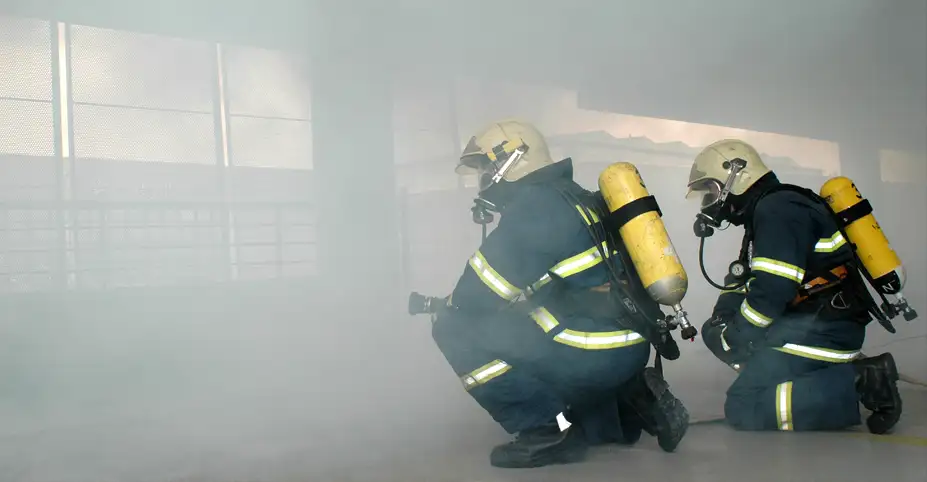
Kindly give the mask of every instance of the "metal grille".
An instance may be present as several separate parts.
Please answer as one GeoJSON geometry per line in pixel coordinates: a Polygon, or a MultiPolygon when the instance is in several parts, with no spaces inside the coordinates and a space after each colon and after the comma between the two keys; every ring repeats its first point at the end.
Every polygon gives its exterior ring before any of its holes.
{"type": "Polygon", "coordinates": [[[309,276],[317,273],[315,226],[314,211],[306,203],[279,203],[271,205],[240,205],[235,207],[233,213],[235,230],[236,266],[239,279],[273,278],[283,276],[309,276]]]}
{"type": "Polygon", "coordinates": [[[53,289],[60,273],[62,258],[58,218],[59,212],[49,203],[44,206],[15,204],[0,204],[0,292],[20,292],[39,291],[53,289]]]}
{"type": "Polygon", "coordinates": [[[68,269],[77,273],[78,287],[92,289],[115,287],[152,286],[175,284],[192,284],[226,279],[228,275],[228,252],[223,241],[223,208],[218,204],[160,203],[80,203],[77,208],[78,226],[75,259],[80,260],[68,269]]]}
{"type": "Polygon", "coordinates": [[[223,51],[224,85],[230,119],[229,123],[231,164],[238,166],[265,167],[292,169],[312,169],[312,157],[311,103],[306,64],[297,57],[281,52],[242,47],[225,47],[223,51]]]}

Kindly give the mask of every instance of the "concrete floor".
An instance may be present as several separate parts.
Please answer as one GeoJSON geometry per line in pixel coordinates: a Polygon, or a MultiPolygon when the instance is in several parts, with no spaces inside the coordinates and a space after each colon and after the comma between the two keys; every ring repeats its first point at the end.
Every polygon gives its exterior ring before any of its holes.
{"type": "MultiPolygon", "coordinates": [[[[691,407],[695,416],[710,422],[694,424],[677,453],[665,455],[647,435],[636,447],[603,447],[594,449],[586,463],[529,470],[500,470],[488,466],[488,449],[507,438],[493,423],[450,422],[445,426],[417,429],[405,419],[378,435],[363,434],[364,444],[357,444],[359,435],[312,428],[306,416],[298,420],[299,406],[278,405],[277,418],[294,420],[286,426],[265,427],[260,420],[237,413],[209,422],[203,417],[193,428],[189,422],[170,422],[168,416],[129,419],[113,417],[109,424],[88,424],[0,435],[0,482],[107,482],[111,481],[230,482],[327,482],[517,482],[634,480],[639,481],[804,481],[863,481],[922,482],[927,480],[927,389],[906,386],[903,395],[906,403],[905,414],[895,435],[876,437],[859,430],[842,433],[737,433],[707,416],[712,406],[691,407]],[[235,437],[247,433],[248,441],[235,437]]],[[[217,406],[201,410],[222,411],[217,406]]],[[[432,414],[418,413],[427,420],[432,414]]]]}

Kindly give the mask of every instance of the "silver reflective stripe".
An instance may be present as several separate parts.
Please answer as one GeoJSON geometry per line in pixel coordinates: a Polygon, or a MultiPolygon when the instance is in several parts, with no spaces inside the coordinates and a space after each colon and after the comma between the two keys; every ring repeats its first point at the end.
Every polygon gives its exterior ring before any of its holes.
{"type": "Polygon", "coordinates": [[[847,351],[816,347],[788,343],[780,347],[775,350],[793,355],[816,360],[834,363],[846,363],[852,361],[860,356],[860,350],[851,350],[847,351]]]}
{"type": "MultiPolygon", "coordinates": [[[[602,255],[597,247],[593,247],[583,252],[566,259],[553,266],[549,271],[562,278],[568,277],[599,265],[602,261],[602,255]]],[[[536,291],[551,281],[551,277],[549,273],[543,275],[538,281],[532,284],[531,288],[536,291]]],[[[607,250],[607,244],[603,241],[602,246],[603,251],[607,250]]]]}
{"type": "Polygon", "coordinates": [[[752,324],[762,328],[766,328],[772,323],[772,319],[758,312],[750,306],[746,299],[742,303],[740,313],[752,324]]]}
{"type": "Polygon", "coordinates": [[[776,391],[776,408],[779,430],[788,431],[793,431],[792,408],[792,381],[779,384],[776,391]]]}
{"type": "Polygon", "coordinates": [[[546,334],[554,328],[558,326],[559,324],[555,317],[544,307],[539,307],[531,312],[531,316],[535,321],[543,330],[546,334]]]}
{"type": "Polygon", "coordinates": [[[484,384],[493,379],[505,373],[512,367],[502,360],[495,360],[469,373],[461,378],[465,389],[469,390],[477,386],[484,384]]]}
{"type": "Polygon", "coordinates": [[[627,330],[612,332],[581,332],[567,329],[555,336],[554,340],[573,347],[591,350],[616,348],[633,345],[645,341],[643,337],[638,333],[627,330]]]}
{"type": "Polygon", "coordinates": [[[846,240],[839,231],[829,238],[822,238],[816,243],[814,248],[815,252],[829,253],[835,251],[846,244],[846,240]]]}
{"type": "Polygon", "coordinates": [[[720,335],[720,339],[722,346],[722,348],[725,352],[730,351],[731,348],[725,338],[724,334],[727,328],[727,326],[725,326],[722,330],[720,335]]]}
{"type": "Polygon", "coordinates": [[[479,277],[491,290],[504,299],[510,301],[515,299],[522,291],[514,286],[492,268],[483,256],[481,252],[477,251],[470,259],[469,264],[479,277]]]}
{"type": "Polygon", "coordinates": [[[804,279],[805,271],[797,266],[787,263],[769,258],[757,257],[751,261],[751,268],[755,271],[760,271],[786,278],[799,283],[804,279]]]}

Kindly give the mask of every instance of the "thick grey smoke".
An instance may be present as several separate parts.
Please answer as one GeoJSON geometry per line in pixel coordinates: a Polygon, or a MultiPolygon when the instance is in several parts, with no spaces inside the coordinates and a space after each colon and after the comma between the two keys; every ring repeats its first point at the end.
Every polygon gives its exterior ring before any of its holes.
{"type": "MultiPolygon", "coordinates": [[[[428,318],[404,315],[408,290],[443,296],[450,291],[481,236],[468,211],[475,186],[452,173],[458,151],[478,126],[501,117],[520,116],[545,131],[555,155],[574,158],[577,180],[594,191],[599,171],[613,161],[635,162],[662,207],[669,233],[688,270],[690,289],[684,303],[697,327],[708,317],[716,293],[701,277],[691,224],[698,206],[683,199],[690,161],[704,145],[727,136],[753,142],[783,179],[817,190],[831,175],[850,175],[876,208],[877,219],[907,267],[909,302],[927,317],[927,144],[927,11],[922,1],[831,0],[763,2],[686,0],[671,5],[639,2],[578,2],[544,6],[536,2],[394,2],[397,10],[293,5],[288,15],[232,4],[222,16],[181,9],[171,14],[122,6],[29,8],[30,19],[0,16],[0,425],[0,480],[8,482],[382,480],[540,480],[531,474],[500,474],[487,469],[489,448],[507,436],[465,392],[431,339],[428,318]],[[366,180],[391,153],[342,165],[312,157],[319,143],[355,146],[369,142],[367,127],[334,132],[314,117],[313,58],[340,68],[376,48],[375,61],[391,69],[394,178],[385,180],[394,199],[376,195],[366,180]],[[352,272],[402,272],[385,287],[367,279],[333,280],[318,275],[328,255],[310,247],[326,236],[312,226],[319,216],[342,209],[316,192],[350,191],[358,201],[343,218],[344,226],[376,222],[369,212],[396,215],[388,230],[366,230],[370,245],[396,237],[402,249],[374,261],[349,261],[352,272]],[[122,203],[110,217],[89,210],[72,238],[58,246],[53,219],[34,221],[35,205],[54,203],[59,195],[98,208],[100,202],[122,203]],[[53,255],[24,254],[31,247],[61,253],[60,266],[90,266],[81,283],[26,272],[52,270],[53,255]],[[56,62],[58,24],[52,18],[77,24],[69,30],[70,67],[56,62]],[[292,41],[319,42],[337,34],[340,62],[292,41]],[[71,92],[72,114],[52,122],[61,88],[71,92]],[[228,217],[217,206],[231,199],[255,204],[228,217]],[[171,204],[163,216],[142,214],[139,202],[171,204]],[[53,87],[52,73],[69,67],[72,85],[53,87]],[[117,265],[130,267],[105,283],[96,274],[117,265]],[[101,234],[105,222],[123,225],[114,239],[101,234]],[[201,244],[201,248],[165,252],[166,245],[201,244]],[[226,235],[222,223],[250,223],[226,235]],[[54,139],[70,122],[73,138],[54,139]],[[21,234],[42,225],[44,235],[21,234]]],[[[698,342],[682,344],[683,359],[667,366],[668,378],[697,419],[719,416],[731,373],[698,342]]],[[[913,324],[899,320],[896,336],[872,326],[866,351],[891,350],[907,375],[927,379],[926,326],[921,318],[913,324]]],[[[718,281],[739,248],[740,232],[734,228],[707,240],[708,271],[718,281]]],[[[627,452],[608,451],[593,463],[623,463],[636,476],[665,460],[650,445],[627,452]]],[[[343,109],[359,124],[381,107],[359,103],[343,109]]],[[[542,476],[565,481],[572,472],[558,468],[542,476]]],[[[699,432],[686,441],[698,448],[699,432]]]]}

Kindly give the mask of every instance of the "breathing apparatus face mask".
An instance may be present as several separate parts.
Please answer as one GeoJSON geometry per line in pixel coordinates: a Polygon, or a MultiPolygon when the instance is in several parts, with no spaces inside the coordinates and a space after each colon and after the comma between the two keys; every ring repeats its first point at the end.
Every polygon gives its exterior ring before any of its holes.
{"type": "Polygon", "coordinates": [[[485,224],[493,222],[491,212],[500,213],[505,203],[506,185],[502,183],[504,176],[524,155],[528,148],[522,143],[516,144],[513,149],[512,142],[497,145],[493,150],[494,161],[487,155],[483,154],[467,156],[461,159],[461,165],[465,166],[476,172],[478,181],[479,197],[474,200],[475,205],[472,209],[474,222],[478,224],[485,224]]]}
{"type": "Polygon", "coordinates": [[[701,193],[701,205],[695,221],[694,230],[696,236],[702,238],[711,236],[715,229],[723,229],[721,223],[734,221],[736,217],[731,200],[731,188],[738,173],[746,166],[746,162],[740,159],[735,159],[725,164],[729,174],[724,183],[716,179],[706,178],[692,184],[689,188],[690,194],[701,193]]]}

